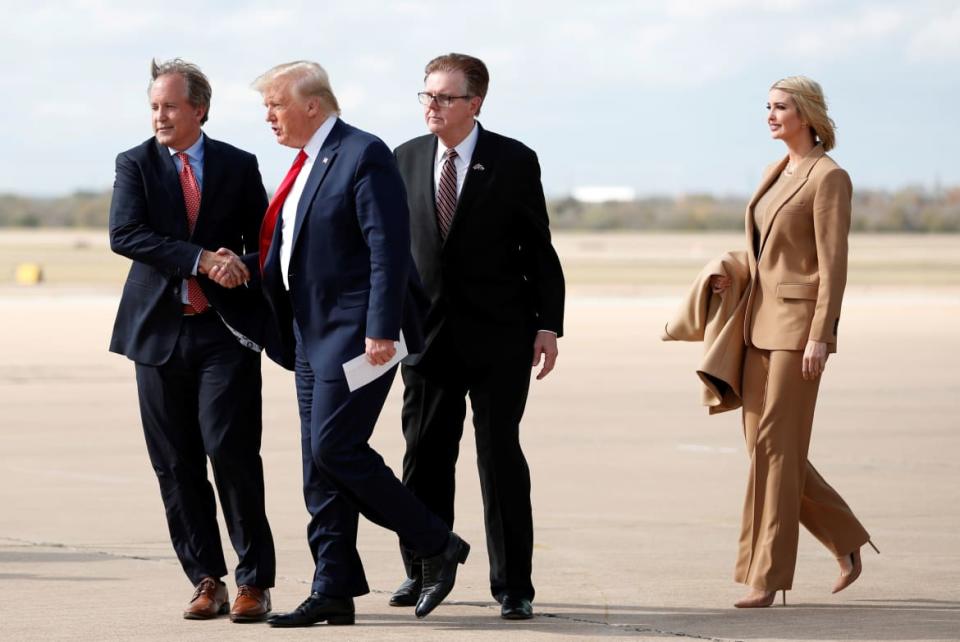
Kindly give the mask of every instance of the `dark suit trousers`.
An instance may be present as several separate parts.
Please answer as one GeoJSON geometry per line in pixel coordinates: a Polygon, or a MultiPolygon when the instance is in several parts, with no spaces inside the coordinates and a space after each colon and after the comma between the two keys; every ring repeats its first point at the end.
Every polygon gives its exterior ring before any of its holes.
{"type": "Polygon", "coordinates": [[[275,555],[273,539],[265,513],[262,461],[259,454],[261,443],[261,379],[260,354],[241,346],[214,312],[185,318],[172,357],[162,366],[136,365],[140,410],[150,459],[158,478],[172,543],[183,568],[193,585],[206,576],[221,578],[227,574],[217,521],[214,493],[207,477],[207,457],[210,461],[229,535],[239,560],[236,570],[236,583],[268,588],[275,584],[275,555]]]}
{"type": "MultiPolygon", "coordinates": [[[[534,592],[531,577],[533,533],[529,469],[520,445],[519,429],[528,393],[531,369],[533,336],[506,346],[488,366],[470,365],[459,355],[451,334],[443,328],[416,366],[403,366],[402,376],[404,383],[403,429],[406,445],[403,466],[403,482],[452,528],[454,519],[455,470],[466,412],[466,398],[468,394],[472,407],[490,567],[491,593],[499,600],[505,593],[533,600],[534,592]]],[[[402,548],[408,576],[412,577],[419,571],[415,556],[402,548]]]]}
{"type": "Polygon", "coordinates": [[[446,544],[450,532],[444,523],[405,487],[368,443],[396,373],[395,367],[383,376],[351,393],[344,378],[325,380],[316,376],[306,359],[298,328],[294,323],[297,342],[295,376],[301,423],[301,436],[305,503],[311,517],[308,529],[308,540],[316,565],[312,591],[335,597],[353,597],[369,592],[362,564],[356,548],[358,514],[383,527],[396,532],[402,545],[424,556],[437,554],[446,544]]]}

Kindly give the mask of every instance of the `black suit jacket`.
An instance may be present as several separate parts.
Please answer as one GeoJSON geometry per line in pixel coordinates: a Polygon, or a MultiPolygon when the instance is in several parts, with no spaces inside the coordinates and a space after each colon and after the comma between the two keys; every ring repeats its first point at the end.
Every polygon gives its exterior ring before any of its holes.
{"type": "Polygon", "coordinates": [[[378,138],[338,119],[319,150],[297,206],[288,276],[289,292],[284,288],[280,266],[281,220],[279,216],[263,269],[263,289],[276,321],[278,341],[267,346],[268,355],[283,367],[295,369],[295,345],[292,320],[296,319],[309,365],[319,377],[332,380],[344,378],[342,363],[365,352],[365,337],[398,340],[401,329],[410,352],[419,352],[423,346],[421,322],[426,302],[410,253],[410,228],[403,183],[389,148],[378,138]]]}
{"type": "Polygon", "coordinates": [[[394,153],[407,188],[414,259],[431,303],[425,322],[428,345],[445,324],[465,340],[459,342],[465,358],[477,364],[495,360],[505,345],[531,341],[536,330],[551,330],[563,336],[564,279],[560,262],[551,242],[548,218],[536,154],[521,142],[481,129],[446,242],[441,240],[436,218],[434,168],[438,142],[433,134],[418,137],[398,147],[394,153]]]}
{"type": "Polygon", "coordinates": [[[204,167],[200,210],[194,232],[189,234],[184,199],[176,167],[168,149],[153,138],[118,155],[109,224],[111,250],[133,260],[121,297],[109,350],[151,366],[165,363],[173,351],[183,321],[182,280],[190,275],[201,249],[213,251],[225,246],[241,256],[253,278],[247,285],[227,290],[199,274],[197,280],[216,313],[231,327],[262,347],[265,334],[266,308],[259,286],[258,233],[268,203],[255,156],[204,135],[204,167]]]}

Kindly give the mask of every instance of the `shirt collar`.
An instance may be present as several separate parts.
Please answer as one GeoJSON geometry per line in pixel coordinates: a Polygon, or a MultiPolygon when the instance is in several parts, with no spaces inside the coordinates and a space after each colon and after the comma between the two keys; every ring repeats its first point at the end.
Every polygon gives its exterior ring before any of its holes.
{"type": "Polygon", "coordinates": [[[308,142],[303,148],[303,150],[311,161],[315,159],[319,152],[322,146],[338,119],[336,114],[330,114],[320,127],[314,133],[308,142]]]}
{"type": "MultiPolygon", "coordinates": [[[[182,152],[188,156],[192,164],[203,163],[204,157],[204,135],[202,131],[196,142],[188,148],[182,152]]],[[[172,148],[167,147],[168,150],[171,156],[175,156],[178,152],[172,148]]]]}
{"type": "MultiPolygon", "coordinates": [[[[471,159],[477,143],[479,132],[479,127],[475,120],[474,126],[470,133],[459,144],[454,147],[458,156],[465,163],[469,163],[471,159]]],[[[437,154],[436,163],[440,163],[448,148],[438,139],[437,154]]]]}

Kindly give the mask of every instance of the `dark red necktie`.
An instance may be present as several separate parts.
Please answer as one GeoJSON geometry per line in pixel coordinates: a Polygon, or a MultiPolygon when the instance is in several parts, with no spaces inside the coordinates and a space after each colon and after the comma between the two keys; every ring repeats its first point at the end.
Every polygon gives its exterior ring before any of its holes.
{"type": "Polygon", "coordinates": [[[442,239],[446,240],[456,210],[457,202],[457,176],[455,161],[458,155],[454,148],[448,148],[445,153],[445,161],[442,167],[436,198],[436,209],[438,225],[442,239]]]}
{"type": "MultiPolygon", "coordinates": [[[[198,217],[201,199],[201,193],[187,154],[179,151],[177,155],[181,162],[182,166],[179,176],[186,208],[189,234],[193,233],[198,217]]],[[[209,303],[195,277],[191,276],[187,281],[187,297],[190,305],[196,313],[201,313],[209,309],[209,303]]]]}
{"type": "Polygon", "coordinates": [[[308,156],[301,148],[288,172],[275,193],[269,205],[262,222],[260,233],[260,249],[259,258],[261,273],[267,256],[277,223],[278,217],[285,201],[308,156]]]}

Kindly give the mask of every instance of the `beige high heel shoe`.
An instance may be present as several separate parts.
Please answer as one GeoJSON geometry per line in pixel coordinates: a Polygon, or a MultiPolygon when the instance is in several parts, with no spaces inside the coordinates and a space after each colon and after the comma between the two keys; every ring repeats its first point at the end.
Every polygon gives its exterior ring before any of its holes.
{"type": "MultiPolygon", "coordinates": [[[[771,606],[775,600],[775,595],[779,591],[775,590],[770,592],[763,592],[756,595],[751,594],[734,603],[735,608],[763,608],[771,606]]],[[[785,589],[780,591],[782,594],[782,604],[786,606],[785,593],[785,589]]]]}
{"type": "MultiPolygon", "coordinates": [[[[862,561],[859,548],[848,555],[851,564],[851,568],[845,572],[842,569],[839,577],[836,581],[832,590],[834,594],[843,590],[849,586],[858,579],[862,572],[862,561]]],[[[879,554],[880,552],[872,542],[868,540],[868,544],[879,554]]],[[[845,558],[838,558],[839,561],[845,558]]]]}

